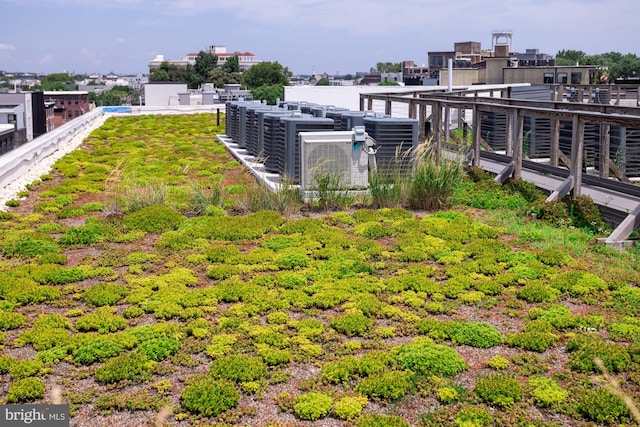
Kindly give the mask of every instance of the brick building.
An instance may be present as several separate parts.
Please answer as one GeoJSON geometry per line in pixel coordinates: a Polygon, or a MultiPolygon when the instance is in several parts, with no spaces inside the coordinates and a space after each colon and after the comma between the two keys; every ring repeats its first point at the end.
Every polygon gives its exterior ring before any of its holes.
{"type": "Polygon", "coordinates": [[[90,111],[90,106],[87,91],[48,91],[44,92],[45,102],[55,102],[54,107],[54,124],[56,128],[65,123],[90,111]]]}

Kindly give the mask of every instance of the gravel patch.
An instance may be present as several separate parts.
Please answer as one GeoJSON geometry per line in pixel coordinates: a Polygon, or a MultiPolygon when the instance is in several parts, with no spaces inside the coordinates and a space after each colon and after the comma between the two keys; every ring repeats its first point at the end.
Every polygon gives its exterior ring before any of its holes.
{"type": "Polygon", "coordinates": [[[43,175],[49,173],[54,163],[65,155],[73,151],[79,147],[87,136],[94,130],[102,126],[109,116],[106,114],[94,121],[94,126],[85,129],[72,138],[59,145],[57,150],[37,163],[28,171],[4,187],[0,188],[0,210],[7,210],[6,202],[12,199],[16,199],[19,192],[25,190],[27,185],[38,179],[43,175]]]}

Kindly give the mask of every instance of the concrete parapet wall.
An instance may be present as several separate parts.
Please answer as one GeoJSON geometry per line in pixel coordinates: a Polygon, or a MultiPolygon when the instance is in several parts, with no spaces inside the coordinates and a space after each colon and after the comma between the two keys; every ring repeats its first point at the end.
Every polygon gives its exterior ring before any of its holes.
{"type": "Polygon", "coordinates": [[[97,108],[92,111],[69,122],[5,154],[0,157],[0,188],[4,187],[19,177],[23,175],[41,161],[55,152],[63,144],[83,133],[89,133],[94,129],[102,125],[104,117],[104,113],[101,108],[97,108]]]}

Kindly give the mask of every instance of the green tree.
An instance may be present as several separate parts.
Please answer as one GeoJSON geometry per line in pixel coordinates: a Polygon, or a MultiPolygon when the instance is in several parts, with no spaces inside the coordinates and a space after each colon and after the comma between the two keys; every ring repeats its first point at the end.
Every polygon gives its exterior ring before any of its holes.
{"type": "Polygon", "coordinates": [[[573,66],[577,64],[581,64],[582,65],[581,61],[586,55],[586,53],[580,50],[559,50],[555,57],[556,65],[561,66],[573,66]]]}
{"type": "Polygon", "coordinates": [[[375,69],[373,66],[370,70],[371,73],[389,73],[398,72],[402,71],[402,63],[382,62],[377,62],[375,69]]]}
{"type": "Polygon", "coordinates": [[[377,85],[382,86],[400,86],[400,84],[399,83],[395,81],[391,81],[386,78],[384,78],[386,79],[377,85]]]}
{"type": "Polygon", "coordinates": [[[323,76],[316,84],[316,86],[329,86],[330,83],[328,78],[324,77],[323,76]]]}
{"type": "Polygon", "coordinates": [[[600,54],[588,55],[582,51],[578,50],[560,50],[556,56],[556,64],[560,66],[572,66],[577,64],[582,65],[592,65],[605,67],[609,67],[609,74],[612,78],[629,77],[635,74],[640,74],[640,58],[635,54],[630,53],[624,54],[617,52],[608,52],[600,54]]]}
{"type": "Polygon", "coordinates": [[[163,61],[158,68],[152,69],[149,77],[149,81],[154,82],[180,82],[187,83],[186,73],[186,69],[170,63],[166,61],[163,61]]]}
{"type": "Polygon", "coordinates": [[[196,89],[206,82],[211,71],[217,68],[218,57],[209,53],[204,51],[200,51],[193,66],[188,65],[186,69],[186,81],[190,89],[196,89]]]}
{"type": "Polygon", "coordinates": [[[240,71],[239,63],[239,59],[237,55],[228,58],[226,62],[222,65],[222,70],[229,73],[239,73],[240,71]]]}
{"type": "Polygon", "coordinates": [[[262,100],[266,100],[269,105],[275,105],[277,100],[278,99],[282,100],[284,97],[284,90],[282,85],[278,84],[272,85],[263,85],[256,88],[250,89],[254,99],[262,100]]]}
{"type": "Polygon", "coordinates": [[[220,68],[210,71],[207,81],[213,83],[216,88],[223,88],[225,84],[242,84],[243,80],[242,74],[238,72],[227,72],[220,68]]]}
{"type": "Polygon", "coordinates": [[[244,84],[250,89],[254,89],[263,86],[268,86],[277,85],[284,86],[290,84],[288,79],[289,73],[288,69],[277,62],[263,62],[258,64],[254,65],[243,73],[244,84]]]}
{"type": "Polygon", "coordinates": [[[74,81],[72,77],[67,73],[54,73],[43,77],[40,85],[34,88],[34,90],[52,91],[56,91],[75,90],[76,86],[74,81]]]}

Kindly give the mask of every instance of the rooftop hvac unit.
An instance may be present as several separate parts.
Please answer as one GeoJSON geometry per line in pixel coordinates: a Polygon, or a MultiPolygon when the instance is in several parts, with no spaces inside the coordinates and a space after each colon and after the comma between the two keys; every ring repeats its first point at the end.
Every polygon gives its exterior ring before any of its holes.
{"type": "Polygon", "coordinates": [[[334,107],[328,107],[325,111],[324,117],[334,119],[334,130],[339,131],[341,130],[342,122],[341,124],[342,118],[342,114],[352,111],[346,108],[334,107]]]}
{"type": "Polygon", "coordinates": [[[611,138],[611,145],[610,160],[619,167],[628,178],[636,178],[640,177],[640,129],[635,129],[615,126],[611,126],[610,130],[611,138]]]}
{"type": "Polygon", "coordinates": [[[598,104],[609,104],[609,90],[604,88],[594,88],[593,91],[592,95],[593,103],[598,104]]]}
{"type": "Polygon", "coordinates": [[[403,168],[409,168],[411,159],[410,153],[418,144],[418,120],[405,118],[394,118],[386,116],[364,117],[364,124],[366,133],[376,141],[377,146],[376,161],[378,168],[383,168],[397,165],[403,168]]]}
{"type": "Polygon", "coordinates": [[[317,189],[316,179],[328,173],[339,178],[337,184],[343,187],[338,189],[363,189],[368,187],[368,155],[366,151],[366,135],[363,127],[350,131],[310,132],[303,132],[299,134],[301,154],[301,163],[302,171],[300,179],[301,191],[313,191],[317,189]]]}
{"type": "Polygon", "coordinates": [[[325,117],[326,107],[327,106],[317,105],[312,107],[309,110],[310,114],[314,116],[315,117],[321,117],[321,118],[325,117]]]}
{"type": "Polygon", "coordinates": [[[313,103],[312,103],[305,102],[300,104],[299,109],[305,114],[309,114],[313,115],[312,110],[313,108],[317,107],[321,107],[321,105],[313,103]]]}
{"type": "Polygon", "coordinates": [[[247,109],[253,107],[265,106],[267,104],[263,104],[259,101],[245,101],[239,102],[237,107],[238,113],[238,128],[237,132],[238,138],[236,142],[240,148],[246,148],[247,135],[248,127],[248,120],[247,109]]]}
{"type": "MultiPolygon", "coordinates": [[[[585,123],[584,134],[584,143],[583,168],[590,166],[595,166],[596,162],[596,155],[599,150],[600,138],[600,125],[592,123],[585,123]]],[[[571,159],[572,136],[573,130],[573,122],[570,120],[560,120],[559,125],[559,150],[571,159]]]]}
{"type": "Polygon", "coordinates": [[[525,116],[523,126],[523,155],[527,156],[532,159],[539,158],[550,158],[551,133],[551,123],[550,119],[529,116],[525,116]]]}
{"type": "Polygon", "coordinates": [[[226,115],[225,119],[226,129],[226,135],[232,139],[233,141],[237,141],[237,101],[227,101],[226,104],[226,115]]]}
{"type": "Polygon", "coordinates": [[[257,156],[261,153],[263,147],[260,143],[261,132],[263,128],[263,123],[260,119],[264,117],[259,114],[264,113],[280,111],[277,107],[265,105],[258,106],[252,106],[247,108],[246,117],[247,115],[246,144],[246,149],[250,155],[257,156]]]}
{"type": "Polygon", "coordinates": [[[300,115],[300,112],[279,109],[276,111],[263,113],[261,112],[258,113],[259,121],[262,117],[262,123],[257,123],[260,128],[257,150],[257,154],[265,158],[265,167],[268,172],[280,172],[278,169],[278,158],[276,154],[276,146],[279,142],[281,138],[279,134],[281,130],[280,127],[280,119],[284,117],[290,117],[295,114],[300,115]]]}
{"type": "Polygon", "coordinates": [[[246,109],[247,105],[263,105],[258,101],[228,101],[226,104],[226,134],[236,143],[240,146],[243,135],[246,109]]]}
{"type": "Polygon", "coordinates": [[[480,111],[481,121],[480,126],[481,138],[494,150],[503,152],[506,150],[507,128],[507,116],[503,113],[496,113],[488,111],[480,111]]]}
{"type": "Polygon", "coordinates": [[[342,114],[341,117],[340,129],[336,130],[347,131],[353,130],[352,129],[357,126],[364,126],[364,121],[365,117],[373,117],[375,112],[369,111],[349,111],[342,114]]]}
{"type": "Polygon", "coordinates": [[[309,116],[295,116],[293,117],[282,117],[280,120],[280,129],[272,155],[275,162],[275,171],[288,177],[294,183],[299,183],[300,179],[300,145],[298,136],[300,132],[327,131],[333,130],[334,125],[333,120],[325,118],[320,118],[309,116]]]}
{"type": "Polygon", "coordinates": [[[300,108],[303,103],[303,102],[298,101],[295,101],[291,102],[286,102],[284,105],[287,107],[285,108],[291,111],[300,110],[300,108]]]}

